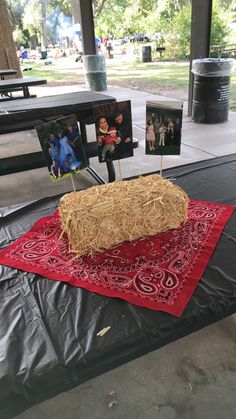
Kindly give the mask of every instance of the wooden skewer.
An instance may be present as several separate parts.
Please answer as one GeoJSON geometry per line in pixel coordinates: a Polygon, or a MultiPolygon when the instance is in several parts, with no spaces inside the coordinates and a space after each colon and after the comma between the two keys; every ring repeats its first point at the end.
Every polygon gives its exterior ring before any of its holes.
{"type": "Polygon", "coordinates": [[[118,160],[118,161],[119,175],[121,181],[122,179],[121,165],[120,160],[118,160]]]}
{"type": "Polygon", "coordinates": [[[71,175],[71,179],[73,188],[73,191],[76,192],[75,181],[74,182],[74,177],[75,176],[71,175]]]}
{"type": "Polygon", "coordinates": [[[163,159],[163,155],[161,155],[160,166],[160,175],[162,178],[162,173],[163,159]]]}

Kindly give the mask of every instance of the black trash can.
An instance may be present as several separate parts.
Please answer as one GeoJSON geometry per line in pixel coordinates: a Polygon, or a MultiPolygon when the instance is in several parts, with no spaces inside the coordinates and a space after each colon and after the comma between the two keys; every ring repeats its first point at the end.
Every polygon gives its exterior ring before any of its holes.
{"type": "Polygon", "coordinates": [[[84,58],[84,65],[86,85],[91,91],[103,91],[107,90],[107,81],[106,68],[106,64],[104,56],[100,55],[85,55],[84,58]]]}
{"type": "Polygon", "coordinates": [[[151,46],[142,46],[142,62],[152,62],[152,57],[151,46]]]}
{"type": "Polygon", "coordinates": [[[234,60],[229,59],[205,58],[203,59],[199,59],[193,60],[192,67],[192,72],[194,75],[193,96],[192,109],[192,118],[195,122],[210,123],[216,123],[225,122],[228,118],[230,95],[230,79],[234,66],[234,60]]]}
{"type": "Polygon", "coordinates": [[[41,58],[42,60],[47,58],[47,51],[45,50],[43,50],[39,53],[41,54],[41,58]]]}

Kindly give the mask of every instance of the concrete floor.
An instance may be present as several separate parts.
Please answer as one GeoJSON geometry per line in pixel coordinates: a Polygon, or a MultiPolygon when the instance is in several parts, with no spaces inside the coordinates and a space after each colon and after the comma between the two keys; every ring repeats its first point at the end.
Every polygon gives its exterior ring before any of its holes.
{"type": "MultiPolygon", "coordinates": [[[[235,333],[236,315],[226,319],[137,359],[98,377],[70,391],[61,394],[32,408],[17,416],[18,419],[121,419],[201,419],[236,419],[236,413],[236,337],[235,333]]],[[[236,153],[236,113],[230,113],[228,121],[222,124],[209,125],[193,123],[186,115],[186,103],[184,109],[181,156],[168,156],[163,158],[163,169],[217,156],[236,153]]],[[[50,183],[47,168],[6,176],[0,178],[0,207],[72,190],[70,179],[56,184],[50,183]]],[[[107,93],[121,100],[130,99],[132,104],[133,134],[140,142],[133,158],[121,161],[122,178],[159,169],[160,157],[144,156],[145,114],[146,100],[158,100],[158,96],[142,92],[114,87],[109,87],[107,93]]],[[[31,152],[39,149],[39,144],[34,131],[1,136],[1,157],[26,151],[31,152]]],[[[50,88],[46,86],[32,89],[32,93],[43,95],[58,93],[58,88],[50,88]]],[[[77,186],[90,186],[95,181],[86,173],[77,178],[77,186]]],[[[106,179],[105,165],[97,163],[97,159],[91,159],[91,164],[106,179]]],[[[60,92],[82,90],[80,86],[67,86],[60,88],[60,92]]],[[[94,127],[89,127],[89,136],[92,140],[94,134],[94,127]]]]}

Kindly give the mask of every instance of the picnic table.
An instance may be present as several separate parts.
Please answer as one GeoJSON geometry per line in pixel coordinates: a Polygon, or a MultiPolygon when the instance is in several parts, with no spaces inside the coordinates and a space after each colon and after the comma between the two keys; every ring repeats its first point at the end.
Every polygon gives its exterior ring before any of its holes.
{"type": "Polygon", "coordinates": [[[223,54],[226,54],[228,56],[232,57],[232,58],[236,56],[236,44],[224,44],[222,45],[214,45],[210,47],[210,56],[215,53],[217,54],[217,58],[221,58],[223,54]]]}
{"type": "Polygon", "coordinates": [[[0,71],[0,79],[3,80],[5,79],[5,75],[6,76],[16,75],[17,73],[17,71],[13,69],[3,69],[1,70],[0,71]]]}
{"type": "MultiPolygon", "coordinates": [[[[97,141],[88,142],[87,137],[86,125],[94,123],[93,105],[105,104],[115,102],[115,98],[99,93],[88,91],[76,92],[37,98],[31,98],[13,101],[6,101],[0,105],[0,134],[32,129],[36,126],[46,122],[73,114],[77,114],[77,119],[80,125],[80,130],[87,159],[89,163],[89,158],[97,156],[97,141]]],[[[36,152],[5,158],[0,160],[0,176],[12,173],[35,169],[46,166],[42,152],[36,152]]],[[[112,161],[107,161],[108,178],[110,182],[115,180],[115,173],[114,166],[112,161]]],[[[90,165],[87,170],[98,183],[106,183],[90,165]]],[[[134,143],[134,147],[138,147],[138,143],[134,143]]]]}
{"type": "Polygon", "coordinates": [[[36,77],[27,77],[23,78],[17,78],[5,80],[0,80],[0,95],[5,96],[9,99],[15,99],[12,95],[12,93],[19,90],[23,92],[23,97],[26,98],[31,98],[29,90],[30,85],[31,86],[41,85],[47,83],[47,80],[42,78],[36,77]]]}

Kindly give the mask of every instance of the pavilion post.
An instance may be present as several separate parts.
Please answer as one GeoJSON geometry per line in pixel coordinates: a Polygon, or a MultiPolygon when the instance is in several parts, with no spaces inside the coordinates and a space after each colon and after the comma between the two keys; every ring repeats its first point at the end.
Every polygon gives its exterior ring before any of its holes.
{"type": "Polygon", "coordinates": [[[83,49],[84,55],[96,55],[95,35],[94,24],[93,15],[92,0],[78,0],[79,2],[79,8],[81,20],[80,21],[81,25],[82,39],[83,49]]]}
{"type": "Polygon", "coordinates": [[[211,24],[212,10],[212,0],[192,0],[192,6],[191,29],[190,59],[189,72],[189,83],[188,106],[188,116],[192,116],[192,109],[193,87],[193,75],[191,71],[192,66],[192,62],[194,59],[203,58],[209,57],[210,47],[211,24]]]}

